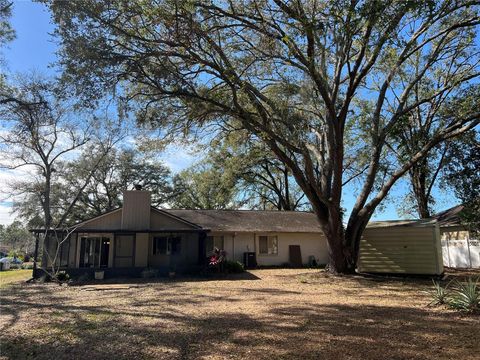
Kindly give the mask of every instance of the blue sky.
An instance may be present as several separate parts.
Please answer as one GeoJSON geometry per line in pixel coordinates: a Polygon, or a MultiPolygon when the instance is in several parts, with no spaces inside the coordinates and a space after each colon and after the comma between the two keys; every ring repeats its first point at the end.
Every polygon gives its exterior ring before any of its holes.
{"type": "MultiPolygon", "coordinates": [[[[46,9],[40,4],[27,1],[14,1],[13,14],[11,21],[17,37],[3,52],[6,64],[6,70],[13,73],[30,71],[34,70],[44,74],[54,74],[55,70],[52,66],[56,59],[55,52],[57,47],[54,40],[50,35],[53,31],[53,26],[50,22],[50,17],[46,9]]],[[[161,158],[174,172],[178,171],[190,165],[197,158],[182,148],[170,147],[161,158]]],[[[393,219],[398,218],[395,204],[401,201],[401,196],[405,190],[405,183],[400,183],[392,191],[388,202],[383,210],[375,213],[374,220],[393,219]]],[[[7,200],[5,194],[1,197],[0,206],[0,224],[8,224],[15,218],[10,214],[11,202],[7,200]]],[[[453,196],[442,193],[436,190],[437,203],[436,210],[442,210],[454,205],[458,202],[453,196]]],[[[348,210],[352,207],[356,196],[355,189],[346,189],[344,196],[344,205],[348,210]]],[[[0,171],[0,181],[5,182],[11,174],[0,171]]]]}
{"type": "Polygon", "coordinates": [[[8,70],[15,72],[20,72],[32,70],[37,70],[43,73],[48,73],[54,70],[47,67],[55,58],[56,45],[49,35],[53,30],[53,26],[50,22],[50,17],[48,11],[41,4],[28,1],[15,1],[11,21],[12,25],[16,32],[16,40],[9,44],[7,48],[4,52],[8,70]]]}

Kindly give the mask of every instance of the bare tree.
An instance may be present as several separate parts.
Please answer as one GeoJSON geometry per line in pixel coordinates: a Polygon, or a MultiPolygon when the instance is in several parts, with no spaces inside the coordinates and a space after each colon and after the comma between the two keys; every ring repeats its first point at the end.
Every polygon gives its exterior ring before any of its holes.
{"type": "Polygon", "coordinates": [[[78,120],[70,103],[55,96],[53,82],[34,76],[29,78],[19,78],[15,88],[11,88],[8,93],[0,94],[0,118],[4,129],[0,136],[0,167],[8,170],[27,169],[22,179],[11,182],[12,196],[24,196],[40,206],[42,227],[45,231],[42,263],[46,265],[49,254],[48,245],[48,233],[63,228],[68,215],[75,205],[98,165],[123,135],[115,131],[94,142],[96,136],[92,122],[95,118],[78,120]],[[56,202],[52,201],[52,189],[61,183],[61,173],[62,161],[70,158],[82,148],[93,143],[102,149],[91,164],[90,168],[84,170],[84,176],[78,187],[67,197],[70,201],[61,209],[56,202]]]}

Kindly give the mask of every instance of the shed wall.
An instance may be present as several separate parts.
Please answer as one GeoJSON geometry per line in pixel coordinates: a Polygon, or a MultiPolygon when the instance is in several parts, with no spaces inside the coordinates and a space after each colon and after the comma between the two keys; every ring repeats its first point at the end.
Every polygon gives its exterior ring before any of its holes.
{"type": "Polygon", "coordinates": [[[415,274],[436,275],[443,273],[443,263],[441,253],[440,233],[436,225],[425,227],[389,227],[367,228],[361,240],[358,268],[360,272],[383,273],[394,273],[415,274]]]}

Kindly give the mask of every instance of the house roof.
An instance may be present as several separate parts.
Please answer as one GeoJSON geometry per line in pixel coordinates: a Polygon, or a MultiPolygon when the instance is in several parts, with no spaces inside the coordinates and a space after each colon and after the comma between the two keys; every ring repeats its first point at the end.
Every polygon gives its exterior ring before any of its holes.
{"type": "Polygon", "coordinates": [[[432,220],[433,219],[437,220],[441,227],[442,226],[452,226],[461,225],[460,213],[464,209],[464,205],[458,205],[438,213],[432,216],[432,220]]]}
{"type": "Polygon", "coordinates": [[[322,233],[315,214],[308,212],[284,211],[237,210],[196,210],[174,209],[163,209],[163,211],[213,231],[242,232],[291,232],[322,233]]]}
{"type": "MultiPolygon", "coordinates": [[[[321,229],[316,216],[313,212],[262,210],[212,210],[190,209],[159,209],[151,206],[151,211],[162,213],[176,220],[190,225],[193,231],[232,232],[258,232],[315,233],[322,233],[321,229]]],[[[450,219],[452,214],[458,214],[459,210],[455,207],[438,214],[431,219],[419,220],[393,220],[369,222],[366,228],[391,227],[397,226],[410,227],[417,227],[432,226],[438,221],[443,225],[450,219]]],[[[77,228],[77,231],[84,231],[83,226],[95,220],[122,210],[119,208],[76,224],[73,228],[77,228]]],[[[167,231],[164,229],[146,229],[145,232],[167,231]]],[[[97,232],[114,231],[111,229],[98,228],[97,232]]],[[[32,232],[41,232],[46,231],[41,229],[33,229],[32,232]]],[[[169,227],[168,231],[177,231],[169,227]]],[[[117,229],[119,232],[128,230],[117,229]]]]}

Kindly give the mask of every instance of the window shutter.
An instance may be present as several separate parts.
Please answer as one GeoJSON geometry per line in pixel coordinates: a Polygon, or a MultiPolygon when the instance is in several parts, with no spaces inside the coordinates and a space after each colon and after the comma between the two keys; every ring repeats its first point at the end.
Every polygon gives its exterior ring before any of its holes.
{"type": "Polygon", "coordinates": [[[262,254],[268,254],[268,237],[266,236],[259,236],[259,253],[262,254]]]}

